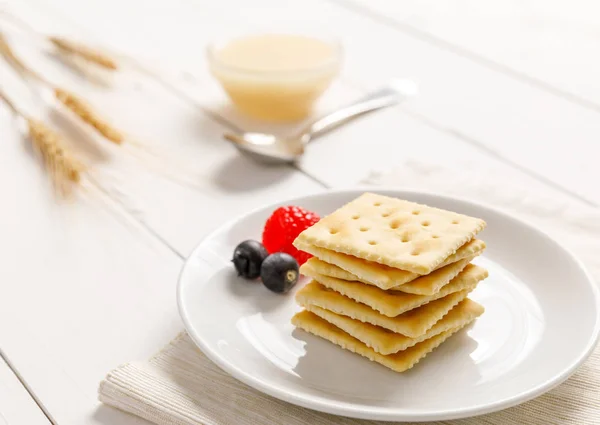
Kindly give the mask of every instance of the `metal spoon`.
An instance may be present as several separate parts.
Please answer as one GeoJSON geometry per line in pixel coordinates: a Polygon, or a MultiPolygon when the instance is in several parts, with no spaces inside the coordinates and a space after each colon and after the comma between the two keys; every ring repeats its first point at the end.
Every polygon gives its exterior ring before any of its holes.
{"type": "Polygon", "coordinates": [[[407,98],[414,96],[418,89],[414,82],[407,80],[394,80],[381,88],[367,95],[356,102],[351,104],[320,118],[303,129],[297,136],[289,138],[280,138],[272,134],[256,133],[249,132],[241,134],[229,133],[224,134],[225,139],[233,143],[237,149],[259,161],[274,164],[288,163],[293,162],[302,155],[307,144],[316,137],[321,135],[356,117],[375,110],[394,105],[407,98]]]}

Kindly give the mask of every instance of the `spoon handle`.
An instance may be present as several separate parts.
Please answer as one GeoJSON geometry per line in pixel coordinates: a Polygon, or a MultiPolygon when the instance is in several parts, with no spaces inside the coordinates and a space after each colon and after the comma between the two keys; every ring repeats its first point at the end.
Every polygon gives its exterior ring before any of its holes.
{"type": "Polygon", "coordinates": [[[406,80],[395,80],[385,86],[367,95],[358,101],[331,113],[319,119],[311,124],[301,132],[302,138],[307,142],[313,138],[323,134],[356,117],[372,111],[399,103],[400,101],[416,94],[416,85],[412,81],[406,80]]]}

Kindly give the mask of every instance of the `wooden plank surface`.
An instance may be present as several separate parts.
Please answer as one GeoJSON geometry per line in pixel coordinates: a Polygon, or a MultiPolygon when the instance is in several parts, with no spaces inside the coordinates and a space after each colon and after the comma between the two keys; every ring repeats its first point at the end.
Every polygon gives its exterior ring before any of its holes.
{"type": "MultiPolygon", "coordinates": [[[[137,8],[132,1],[125,7],[117,0],[81,3],[61,0],[61,14],[70,17],[72,22],[85,23],[85,31],[109,45],[156,60],[163,56],[171,63],[193,72],[203,88],[189,91],[200,93],[205,104],[215,105],[213,94],[219,94],[207,73],[202,48],[209,40],[258,28],[297,28],[310,21],[310,30],[337,34],[343,40],[346,52],[345,79],[361,90],[395,77],[404,76],[414,78],[421,86],[420,96],[405,107],[425,122],[489,155],[523,169],[539,178],[572,192],[594,203],[600,202],[600,194],[594,182],[600,177],[595,158],[599,152],[596,141],[600,133],[600,122],[597,111],[567,100],[550,91],[473,61],[445,48],[406,34],[389,25],[384,25],[357,11],[323,0],[308,0],[303,2],[262,0],[244,3],[227,0],[217,3],[202,1],[193,2],[163,3],[159,0],[144,2],[144,20],[136,22],[137,8]]],[[[382,131],[372,137],[385,138],[394,137],[382,131]]],[[[330,136],[338,143],[337,133],[330,136]]]]}
{"type": "MultiPolygon", "coordinates": [[[[183,329],[175,305],[175,285],[181,265],[180,251],[184,251],[222,221],[255,206],[297,193],[319,190],[321,186],[294,169],[263,169],[244,159],[239,160],[236,151],[220,141],[223,128],[205,118],[197,109],[173,97],[152,84],[136,86],[137,80],[118,81],[120,97],[115,100],[108,90],[90,87],[45,58],[34,54],[27,44],[18,42],[19,50],[32,65],[47,70],[49,77],[81,94],[120,127],[131,131],[143,143],[164,142],[157,148],[171,156],[173,149],[189,154],[174,155],[194,165],[191,175],[195,185],[181,185],[146,167],[129,154],[95,140],[100,146],[93,160],[96,176],[112,193],[118,203],[108,203],[92,192],[70,204],[57,204],[50,194],[47,177],[17,132],[13,119],[4,107],[0,111],[3,144],[0,151],[4,166],[0,168],[0,193],[12,202],[3,210],[0,230],[6,243],[2,244],[1,255],[12,260],[0,269],[0,339],[3,349],[58,424],[140,424],[144,421],[98,404],[96,392],[99,382],[109,370],[124,362],[148,358],[183,329]],[[180,236],[167,242],[147,225],[157,221],[180,236]]],[[[39,112],[38,99],[31,97],[15,78],[2,80],[2,85],[30,111],[39,112]]],[[[63,125],[66,134],[77,140],[77,136],[89,136],[63,125]]],[[[2,66],[3,77],[11,74],[2,66]]]]}
{"type": "Polygon", "coordinates": [[[600,42],[600,4],[593,0],[578,0],[568,3],[558,0],[534,0],[525,2],[517,0],[497,2],[470,0],[458,0],[447,2],[413,0],[398,2],[386,0],[359,1],[355,0],[338,0],[339,4],[370,9],[378,14],[380,18],[392,21],[405,32],[469,57],[474,61],[487,64],[491,69],[499,69],[514,76],[551,89],[572,100],[600,110],[600,87],[597,83],[597,76],[600,72],[600,59],[597,53],[600,42]]]}
{"type": "Polygon", "coordinates": [[[35,425],[49,425],[50,421],[46,417],[5,361],[0,357],[0,425],[16,425],[20,424],[35,425]]]}
{"type": "MultiPolygon", "coordinates": [[[[182,329],[175,307],[174,288],[181,261],[202,236],[226,220],[255,207],[287,197],[334,187],[354,185],[373,172],[414,160],[431,164],[476,163],[499,169],[506,178],[555,197],[575,195],[600,203],[600,194],[593,183],[600,173],[593,165],[600,128],[598,113],[554,94],[476,63],[333,3],[316,0],[302,2],[262,0],[252,2],[161,0],[133,1],[11,0],[6,4],[41,30],[86,38],[140,57],[178,88],[178,95],[128,71],[114,80],[114,89],[92,86],[45,57],[24,35],[12,38],[29,61],[44,70],[54,80],[85,95],[107,117],[165,160],[159,171],[132,153],[100,145],[93,159],[95,173],[117,202],[108,204],[94,195],[69,205],[57,205],[48,193],[47,179],[22,142],[5,108],[0,109],[1,144],[0,193],[13,202],[1,214],[0,231],[5,241],[0,252],[11,261],[0,269],[0,343],[29,385],[60,424],[136,424],[144,421],[98,405],[95,388],[106,372],[120,363],[148,357],[182,329]],[[315,142],[298,168],[264,168],[242,157],[220,138],[229,124],[246,129],[291,132],[293,128],[252,123],[229,108],[223,95],[206,71],[203,50],[206,41],[251,29],[272,28],[275,21],[280,28],[306,27],[341,35],[347,50],[344,75],[321,102],[317,114],[343,104],[392,77],[412,76],[421,84],[421,96],[407,104],[360,120],[315,142]],[[226,122],[216,122],[206,111],[219,114],[226,122]]],[[[35,112],[40,112],[39,103],[0,65],[0,82],[35,112]]],[[[88,138],[88,134],[62,125],[69,136],[88,138]]]]}
{"type": "MultiPolygon", "coordinates": [[[[57,205],[49,194],[46,178],[29,155],[24,153],[19,139],[14,136],[2,139],[1,157],[11,159],[12,167],[1,167],[0,192],[13,202],[3,211],[0,231],[7,242],[0,249],[3,258],[9,259],[0,270],[1,289],[0,302],[0,340],[5,353],[58,423],[99,423],[97,415],[111,417],[111,423],[130,423],[126,416],[116,412],[97,412],[96,390],[99,381],[109,369],[129,358],[145,358],[181,329],[175,309],[174,286],[181,260],[125,216],[116,217],[117,211],[93,198],[68,205],[57,205]]],[[[11,123],[3,116],[2,128],[10,128],[11,123]]]]}

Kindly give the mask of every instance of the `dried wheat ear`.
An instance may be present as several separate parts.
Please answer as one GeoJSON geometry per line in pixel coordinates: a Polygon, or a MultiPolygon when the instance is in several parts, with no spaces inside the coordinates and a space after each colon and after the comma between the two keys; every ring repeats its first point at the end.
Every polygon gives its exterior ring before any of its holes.
{"type": "Polygon", "coordinates": [[[118,68],[117,62],[106,54],[86,45],[69,40],[61,37],[49,36],[48,39],[60,52],[75,55],[89,62],[111,71],[117,70],[118,68]]]}
{"type": "Polygon", "coordinates": [[[92,127],[105,138],[116,144],[121,144],[124,139],[123,134],[109,123],[98,115],[88,103],[76,95],[68,91],[53,85],[41,75],[37,73],[29,67],[19,58],[18,58],[1,33],[0,34],[0,53],[6,60],[11,65],[25,78],[29,76],[50,87],[53,91],[55,98],[84,122],[92,127]]]}
{"type": "Polygon", "coordinates": [[[63,186],[66,181],[78,184],[81,180],[81,175],[84,170],[83,165],[65,145],[61,136],[49,127],[42,121],[31,118],[25,118],[27,122],[30,139],[35,149],[41,156],[54,181],[57,186],[63,186]]]}
{"type": "Polygon", "coordinates": [[[0,15],[4,15],[7,20],[18,26],[23,30],[37,37],[45,39],[54,45],[58,54],[67,54],[79,57],[88,62],[108,70],[113,71],[118,69],[117,61],[104,52],[98,49],[80,42],[76,41],[60,36],[47,35],[38,31],[32,26],[18,16],[6,10],[0,10],[0,15]]]}
{"type": "Polygon", "coordinates": [[[69,194],[74,186],[79,184],[85,169],[84,165],[75,156],[65,144],[61,136],[43,122],[30,117],[19,109],[1,90],[0,93],[0,99],[11,109],[14,114],[22,119],[26,122],[29,139],[35,151],[40,155],[46,168],[50,175],[54,188],[63,195],[69,194]]]}
{"type": "Polygon", "coordinates": [[[91,126],[98,132],[107,139],[117,144],[121,144],[124,139],[123,133],[113,127],[105,120],[100,117],[85,101],[74,94],[60,88],[54,88],[54,92],[56,99],[64,105],[68,109],[80,118],[82,121],[91,126]]]}

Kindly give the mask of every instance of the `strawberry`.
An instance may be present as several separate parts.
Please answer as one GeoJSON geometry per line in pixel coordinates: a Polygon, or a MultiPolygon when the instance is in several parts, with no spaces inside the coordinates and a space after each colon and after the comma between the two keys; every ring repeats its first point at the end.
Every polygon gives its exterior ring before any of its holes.
{"type": "Polygon", "coordinates": [[[292,243],[300,233],[320,220],[320,218],[317,214],[296,206],[285,206],[275,210],[266,222],[263,232],[262,239],[263,244],[269,253],[283,252],[289,254],[297,260],[300,266],[304,263],[312,256],[295,248],[292,243]]]}

